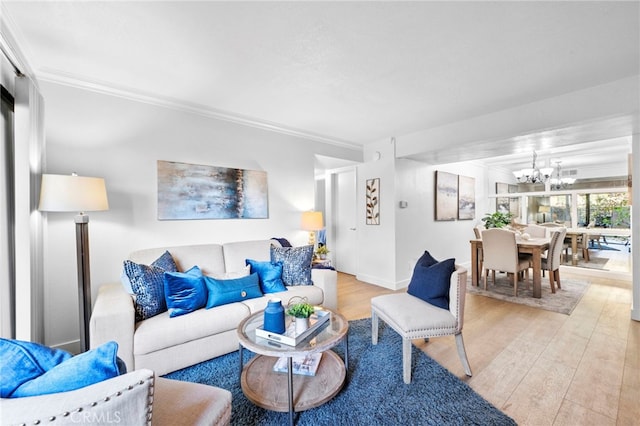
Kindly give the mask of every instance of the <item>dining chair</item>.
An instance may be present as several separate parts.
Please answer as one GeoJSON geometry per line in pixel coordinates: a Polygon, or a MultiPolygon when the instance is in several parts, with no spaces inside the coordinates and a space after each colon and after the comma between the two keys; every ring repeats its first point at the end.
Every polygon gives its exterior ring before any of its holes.
{"type": "Polygon", "coordinates": [[[545,238],[547,234],[547,228],[534,224],[530,224],[532,225],[529,225],[523,229],[523,233],[527,233],[530,237],[535,238],[545,238]]]}
{"type": "Polygon", "coordinates": [[[515,233],[511,231],[498,228],[493,228],[482,231],[483,256],[484,268],[484,289],[487,290],[487,283],[489,271],[492,271],[492,278],[495,286],[495,271],[507,272],[512,274],[513,278],[514,295],[517,296],[517,284],[521,273],[525,271],[528,287],[528,272],[531,262],[530,256],[519,256],[515,233]]]}
{"type": "MultiPolygon", "coordinates": [[[[478,262],[480,273],[481,274],[482,274],[483,268],[483,251],[481,247],[478,253],[478,262]]],[[[481,230],[482,229],[478,227],[474,227],[474,232],[476,240],[477,239],[482,239],[481,230]]]]}
{"type": "MultiPolygon", "coordinates": [[[[604,235],[600,234],[594,234],[590,232],[589,235],[589,244],[591,247],[595,247],[595,243],[597,243],[598,247],[598,249],[602,250],[601,240],[603,240],[605,244],[607,243],[606,238],[604,235]]],[[[590,222],[587,226],[588,229],[592,229],[596,227],[594,222],[590,222]]]]}
{"type": "MultiPolygon", "coordinates": [[[[582,253],[583,260],[586,262],[590,262],[589,247],[589,243],[588,239],[590,234],[583,233],[576,236],[577,247],[577,251],[582,253]]],[[[564,248],[567,259],[570,259],[568,253],[571,247],[571,243],[570,239],[565,242],[564,248]]],[[[575,253],[571,253],[572,257],[575,253]]]]}
{"type": "Polygon", "coordinates": [[[561,255],[563,251],[564,240],[566,235],[566,228],[560,228],[551,232],[551,239],[549,245],[549,249],[546,256],[541,258],[541,269],[549,271],[549,280],[552,293],[556,293],[554,282],[557,284],[558,289],[561,289],[560,274],[561,255]]]}

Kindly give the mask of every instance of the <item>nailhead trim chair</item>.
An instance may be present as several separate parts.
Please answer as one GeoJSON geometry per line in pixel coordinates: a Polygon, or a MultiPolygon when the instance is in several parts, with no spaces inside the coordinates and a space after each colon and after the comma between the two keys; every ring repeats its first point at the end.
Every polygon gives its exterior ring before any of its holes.
{"type": "Polygon", "coordinates": [[[455,336],[458,354],[467,376],[472,376],[463,341],[462,332],[466,291],[467,270],[457,265],[451,276],[451,283],[449,292],[450,302],[449,310],[437,307],[407,293],[395,293],[378,296],[371,299],[372,313],[372,344],[378,344],[378,318],[380,318],[401,336],[403,340],[403,346],[402,351],[403,379],[406,384],[411,384],[411,340],[417,339],[451,335],[455,336]]]}

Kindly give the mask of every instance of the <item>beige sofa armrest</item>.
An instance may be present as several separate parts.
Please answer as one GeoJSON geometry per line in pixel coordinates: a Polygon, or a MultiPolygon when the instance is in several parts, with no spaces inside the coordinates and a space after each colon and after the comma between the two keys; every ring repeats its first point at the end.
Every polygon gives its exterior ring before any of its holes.
{"type": "Polygon", "coordinates": [[[95,348],[107,342],[112,340],[118,343],[118,355],[126,364],[128,372],[135,369],[133,353],[133,344],[135,325],[135,310],[132,296],[126,292],[120,283],[114,283],[101,286],[94,306],[90,322],[90,347],[95,348]]]}
{"type": "Polygon", "coordinates": [[[0,399],[0,424],[4,425],[27,424],[67,425],[90,424],[109,424],[148,425],[152,415],[152,408],[154,388],[154,373],[150,370],[143,369],[123,375],[72,391],[31,397],[4,399],[0,399]]]}
{"type": "Polygon", "coordinates": [[[334,310],[338,310],[337,287],[337,273],[335,270],[327,269],[312,269],[312,280],[315,286],[317,286],[323,290],[324,295],[323,306],[334,310]]]}

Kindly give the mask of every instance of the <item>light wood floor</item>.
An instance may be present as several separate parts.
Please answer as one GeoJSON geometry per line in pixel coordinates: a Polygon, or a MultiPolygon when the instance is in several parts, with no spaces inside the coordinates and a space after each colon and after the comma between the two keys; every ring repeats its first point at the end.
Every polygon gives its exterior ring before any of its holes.
{"type": "MultiPolygon", "coordinates": [[[[467,294],[463,335],[473,377],[466,376],[460,363],[452,336],[431,339],[428,344],[419,339],[413,343],[497,407],[523,425],[640,425],[640,323],[630,319],[631,284],[629,280],[618,281],[589,277],[592,284],[570,316],[514,304],[471,294],[467,294]]],[[[339,273],[338,286],[339,311],[350,320],[370,317],[370,298],[392,291],[356,280],[353,276],[339,273]]],[[[561,272],[562,278],[571,278],[571,273],[561,272]]],[[[398,363],[402,360],[401,347],[398,347],[398,363]]],[[[543,277],[543,285],[549,282],[543,277]]]]}

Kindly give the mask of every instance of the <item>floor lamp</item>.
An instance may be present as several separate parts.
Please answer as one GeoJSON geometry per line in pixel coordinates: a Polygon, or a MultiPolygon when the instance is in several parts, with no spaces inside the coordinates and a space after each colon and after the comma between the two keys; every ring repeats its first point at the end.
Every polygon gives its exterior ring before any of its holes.
{"type": "Polygon", "coordinates": [[[302,229],[309,232],[309,245],[313,245],[315,248],[315,232],[323,229],[323,217],[322,212],[316,211],[306,211],[302,213],[301,221],[301,225],[302,229]]]}
{"type": "Polygon", "coordinates": [[[60,175],[46,174],[42,176],[39,210],[46,212],[79,212],[75,217],[78,279],[80,330],[81,353],[89,350],[89,323],[92,305],[91,300],[90,265],[88,231],[89,216],[84,213],[90,211],[99,211],[108,210],[108,203],[104,179],[100,178],[78,176],[74,173],[73,175],[60,175]]]}

